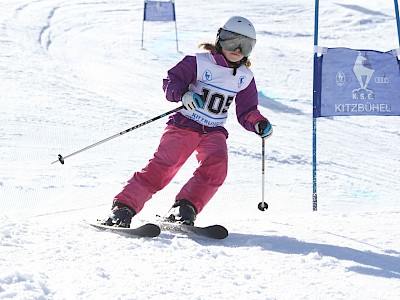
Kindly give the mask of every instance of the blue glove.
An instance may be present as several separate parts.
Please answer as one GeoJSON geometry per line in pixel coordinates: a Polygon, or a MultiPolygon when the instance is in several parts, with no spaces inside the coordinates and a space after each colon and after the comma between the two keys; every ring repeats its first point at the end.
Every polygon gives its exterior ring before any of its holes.
{"type": "Polygon", "coordinates": [[[186,110],[194,110],[198,108],[202,108],[204,104],[204,103],[201,96],[199,94],[191,92],[187,92],[182,96],[181,100],[186,110]]]}
{"type": "Polygon", "coordinates": [[[271,136],[273,132],[273,129],[269,121],[265,120],[263,120],[256,123],[255,126],[256,133],[262,137],[263,138],[267,138],[271,136]]]}

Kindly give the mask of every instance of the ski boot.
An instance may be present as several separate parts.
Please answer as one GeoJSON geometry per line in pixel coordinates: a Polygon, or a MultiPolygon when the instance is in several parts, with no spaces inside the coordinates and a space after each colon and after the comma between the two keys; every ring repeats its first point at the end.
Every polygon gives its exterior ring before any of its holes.
{"type": "Polygon", "coordinates": [[[179,199],[181,200],[176,200],[174,204],[170,210],[171,214],[167,217],[167,221],[170,222],[178,222],[187,225],[189,225],[193,226],[196,219],[197,211],[195,207],[187,200],[183,199],[179,199]]]}
{"type": "Polygon", "coordinates": [[[131,220],[135,213],[133,210],[125,206],[114,206],[111,212],[107,218],[100,223],[103,225],[121,227],[130,228],[131,220]]]}

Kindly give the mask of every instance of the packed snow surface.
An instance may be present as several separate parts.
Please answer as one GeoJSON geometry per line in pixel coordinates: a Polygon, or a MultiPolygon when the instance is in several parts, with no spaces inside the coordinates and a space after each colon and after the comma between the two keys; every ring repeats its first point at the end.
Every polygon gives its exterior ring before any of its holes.
{"type": "MultiPolygon", "coordinates": [[[[284,2],[268,0],[175,1],[179,45],[177,50],[174,22],[143,22],[143,1],[119,0],[0,0],[0,200],[0,299],[346,299],[400,299],[400,293],[400,117],[347,117],[321,118],[317,120],[318,212],[312,212],[312,109],[314,2],[309,0],[288,0],[284,2]],[[262,200],[261,139],[239,126],[232,108],[228,120],[229,174],[224,184],[196,221],[197,225],[222,224],[230,230],[229,238],[220,241],[193,236],[185,236],[165,231],[157,238],[136,238],[95,230],[82,221],[105,217],[109,211],[113,198],[135,171],[140,170],[153,155],[165,126],[166,117],[65,160],[65,164],[55,163],[58,154],[67,155],[177,107],[165,99],[161,83],[167,71],[186,55],[196,53],[198,43],[214,40],[218,28],[232,15],[244,15],[254,23],[257,33],[257,44],[251,58],[259,94],[260,110],[274,125],[274,135],[266,141],[265,200],[269,205],[268,211],[258,211],[257,206],[262,200]]],[[[388,51],[399,47],[393,1],[320,0],[319,46],[388,51]]],[[[133,222],[137,224],[156,221],[156,215],[166,214],[179,190],[197,167],[193,156],[168,186],[152,198],[133,222]]]]}

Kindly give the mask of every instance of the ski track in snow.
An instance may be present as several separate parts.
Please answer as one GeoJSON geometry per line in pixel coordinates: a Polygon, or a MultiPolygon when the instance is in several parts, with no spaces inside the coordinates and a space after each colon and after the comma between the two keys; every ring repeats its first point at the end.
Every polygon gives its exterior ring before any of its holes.
{"type": "MultiPolygon", "coordinates": [[[[269,0],[223,1],[213,2],[181,0],[176,3],[179,48],[176,52],[174,25],[170,23],[145,23],[144,50],[141,46],[143,2],[95,0],[14,0],[0,3],[0,95],[2,111],[0,138],[0,299],[168,299],[172,298],[219,299],[395,299],[400,297],[400,229],[399,178],[400,119],[396,117],[343,117],[318,119],[318,212],[312,212],[311,144],[312,139],[312,60],[314,7],[312,1],[288,1],[284,4],[269,0]],[[229,173],[225,184],[197,219],[199,225],[221,223],[230,230],[227,240],[215,241],[197,237],[188,238],[166,232],[153,239],[135,239],[89,228],[81,219],[102,217],[108,212],[113,197],[135,170],[144,166],[156,148],[166,120],[158,121],[66,160],[65,165],[51,164],[59,153],[66,155],[177,107],[165,100],[161,87],[166,71],[187,54],[195,53],[198,42],[213,41],[216,30],[226,16],[241,14],[253,20],[259,38],[251,61],[259,91],[260,109],[274,124],[274,135],[266,142],[266,200],[271,208],[265,212],[257,211],[257,205],[261,200],[261,139],[240,128],[232,108],[228,121],[229,173]]],[[[393,5],[389,0],[370,3],[355,1],[324,1],[320,3],[320,46],[338,46],[385,51],[398,47],[393,5]]],[[[155,215],[167,213],[176,193],[194,171],[197,162],[192,157],[167,188],[154,196],[133,222],[154,221],[155,215]]]]}

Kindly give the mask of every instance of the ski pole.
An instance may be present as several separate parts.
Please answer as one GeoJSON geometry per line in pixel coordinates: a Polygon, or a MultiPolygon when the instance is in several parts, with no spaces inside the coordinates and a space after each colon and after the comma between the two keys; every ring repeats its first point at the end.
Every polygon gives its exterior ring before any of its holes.
{"type": "Polygon", "coordinates": [[[161,118],[178,111],[184,108],[183,104],[182,106],[176,108],[144,122],[134,126],[130,128],[116,134],[100,141],[88,146],[70,154],[63,157],[61,154],[58,154],[58,160],[52,162],[51,164],[53,164],[59,161],[62,164],[64,164],[65,159],[92,148],[111,140],[117,137],[125,134],[131,131],[148,124],[161,118]]]}
{"type": "Polygon", "coordinates": [[[258,209],[262,211],[264,211],[268,209],[268,205],[265,201],[264,198],[265,200],[265,138],[262,138],[262,200],[258,205],[258,209]]]}

